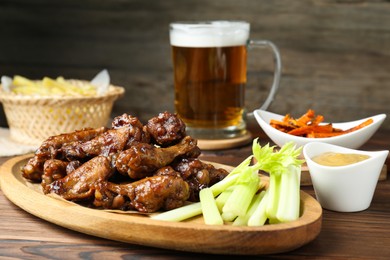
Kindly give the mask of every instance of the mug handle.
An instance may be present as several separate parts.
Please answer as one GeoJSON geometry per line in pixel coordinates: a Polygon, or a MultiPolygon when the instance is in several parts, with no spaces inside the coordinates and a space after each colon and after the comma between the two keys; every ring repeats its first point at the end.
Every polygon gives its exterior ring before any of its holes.
{"type": "MultiPolygon", "coordinates": [[[[249,40],[248,45],[248,47],[267,47],[271,49],[273,53],[274,57],[275,66],[274,75],[274,79],[272,84],[271,89],[264,103],[260,108],[262,110],[266,110],[269,106],[273,100],[276,93],[279,87],[279,85],[281,74],[281,59],[279,51],[276,45],[270,41],[266,40],[249,40]]],[[[254,112],[250,112],[249,111],[248,116],[252,116],[254,112]]]]}

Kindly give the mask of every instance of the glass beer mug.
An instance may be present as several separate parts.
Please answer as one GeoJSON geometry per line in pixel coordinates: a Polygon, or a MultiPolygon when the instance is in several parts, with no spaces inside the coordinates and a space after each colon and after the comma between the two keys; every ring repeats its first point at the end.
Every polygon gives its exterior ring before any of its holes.
{"type": "Polygon", "coordinates": [[[265,40],[255,41],[249,39],[250,24],[243,21],[206,21],[208,22],[180,23],[170,23],[170,43],[172,47],[172,53],[174,76],[175,100],[175,111],[186,124],[188,134],[198,139],[207,139],[211,140],[220,139],[236,138],[246,134],[245,111],[245,89],[247,78],[247,57],[248,47],[268,47],[273,51],[275,62],[274,80],[264,104],[260,108],[266,110],[273,99],[279,85],[281,70],[281,59],[278,49],[272,42],[265,40]]]}

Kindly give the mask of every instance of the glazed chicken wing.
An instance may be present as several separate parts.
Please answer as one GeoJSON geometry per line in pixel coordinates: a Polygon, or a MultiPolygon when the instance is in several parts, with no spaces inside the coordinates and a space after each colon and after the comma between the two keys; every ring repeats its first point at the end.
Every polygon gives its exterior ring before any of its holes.
{"type": "Polygon", "coordinates": [[[43,143],[36,152],[35,154],[40,157],[48,159],[49,158],[55,158],[57,154],[59,148],[60,148],[65,144],[70,142],[79,141],[86,141],[90,140],[99,135],[107,130],[104,126],[99,128],[95,129],[90,128],[79,130],[69,133],[62,134],[50,137],[46,140],[43,143]]]}
{"type": "Polygon", "coordinates": [[[107,181],[113,172],[109,159],[103,156],[97,156],[88,161],[72,172],[61,179],[56,180],[49,185],[46,190],[47,193],[55,193],[67,200],[78,201],[89,199],[93,199],[94,192],[98,184],[102,182],[107,181]]]}
{"type": "Polygon", "coordinates": [[[70,161],[76,159],[78,160],[91,158],[100,155],[105,156],[109,156],[123,150],[129,138],[130,134],[130,129],[127,127],[123,127],[121,128],[108,130],[95,138],[86,142],[72,142],[64,145],[61,150],[65,158],[70,161]]]}
{"type": "Polygon", "coordinates": [[[66,170],[68,163],[68,162],[56,159],[50,159],[46,161],[45,160],[44,167],[41,184],[45,193],[47,193],[47,188],[53,181],[61,179],[66,176],[66,170]]]}
{"type": "Polygon", "coordinates": [[[154,147],[153,145],[141,143],[137,143],[127,150],[120,153],[116,159],[115,165],[118,171],[122,174],[130,176],[133,179],[139,179],[153,174],[158,169],[169,164],[177,157],[185,154],[191,151],[197,147],[197,142],[189,136],[187,136],[178,144],[165,148],[154,147]]]}
{"type": "Polygon", "coordinates": [[[157,175],[149,177],[127,184],[115,184],[110,182],[104,183],[96,191],[94,205],[97,206],[102,206],[103,208],[129,210],[136,210],[141,212],[150,213],[161,209],[168,210],[182,206],[189,197],[189,185],[180,177],[178,173],[173,174],[157,175]]]}
{"type": "Polygon", "coordinates": [[[185,124],[176,114],[172,114],[168,112],[164,112],[159,114],[159,115],[148,120],[146,127],[147,130],[150,134],[154,142],[162,147],[166,147],[177,143],[186,136],[186,128],[185,124]]]}
{"type": "Polygon", "coordinates": [[[213,165],[203,162],[198,159],[192,158],[184,158],[177,162],[173,166],[174,170],[180,173],[181,177],[189,184],[190,190],[190,194],[189,201],[199,201],[199,191],[204,188],[208,187],[223,179],[229,173],[223,169],[216,169],[213,165]]]}
{"type": "Polygon", "coordinates": [[[90,140],[85,142],[72,142],[64,145],[61,149],[62,153],[68,160],[90,158],[100,155],[107,156],[112,156],[112,155],[128,148],[134,143],[139,142],[143,142],[148,143],[150,140],[149,134],[143,130],[143,126],[137,118],[126,114],[124,114],[115,118],[112,123],[112,128],[90,140]]]}
{"type": "Polygon", "coordinates": [[[54,159],[59,159],[63,156],[59,152],[60,148],[65,144],[70,142],[81,141],[88,141],[106,131],[106,128],[102,127],[101,128],[93,129],[90,128],[76,131],[71,133],[62,134],[50,137],[42,143],[42,144],[35,153],[33,157],[21,169],[23,177],[34,182],[40,182],[43,172],[43,168],[45,160],[54,159]]]}
{"type": "Polygon", "coordinates": [[[136,117],[129,115],[125,113],[124,115],[118,116],[113,119],[112,126],[113,129],[117,129],[125,126],[129,127],[130,131],[129,138],[126,145],[125,149],[128,149],[134,143],[139,143],[137,142],[146,143],[150,143],[150,135],[145,126],[143,126],[139,119],[136,117]]]}
{"type": "Polygon", "coordinates": [[[78,161],[73,161],[69,162],[56,159],[50,159],[46,161],[45,160],[44,167],[41,185],[45,194],[49,192],[49,185],[54,181],[61,179],[72,172],[80,166],[82,164],[78,161]]]}

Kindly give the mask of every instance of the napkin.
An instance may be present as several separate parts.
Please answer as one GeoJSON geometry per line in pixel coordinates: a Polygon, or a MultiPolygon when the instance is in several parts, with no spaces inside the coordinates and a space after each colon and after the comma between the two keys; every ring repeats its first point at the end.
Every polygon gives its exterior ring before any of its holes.
{"type": "Polygon", "coordinates": [[[24,145],[14,141],[10,138],[10,130],[7,128],[1,128],[0,126],[0,157],[12,156],[24,154],[34,152],[38,148],[37,146],[29,145],[24,145]]]}

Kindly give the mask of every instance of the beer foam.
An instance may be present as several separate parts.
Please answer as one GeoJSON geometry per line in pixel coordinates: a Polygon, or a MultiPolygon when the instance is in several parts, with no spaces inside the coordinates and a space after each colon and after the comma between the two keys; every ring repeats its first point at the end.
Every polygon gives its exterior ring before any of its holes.
{"type": "Polygon", "coordinates": [[[249,23],[243,22],[217,21],[212,22],[198,23],[194,24],[188,23],[172,23],[170,30],[170,42],[172,46],[189,47],[220,47],[233,46],[246,45],[249,38],[250,27],[249,23]]]}

